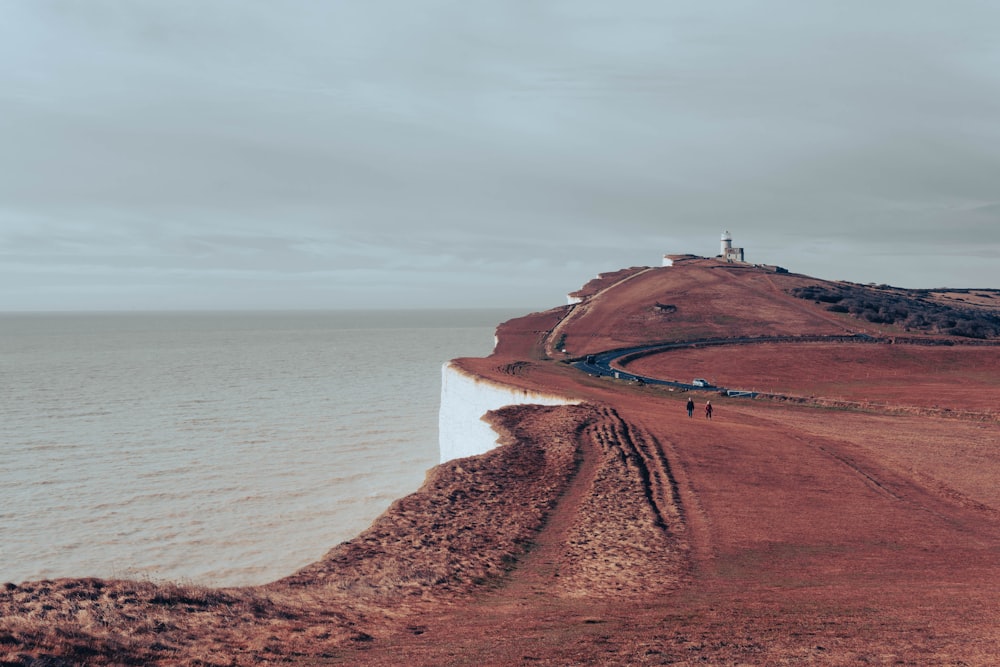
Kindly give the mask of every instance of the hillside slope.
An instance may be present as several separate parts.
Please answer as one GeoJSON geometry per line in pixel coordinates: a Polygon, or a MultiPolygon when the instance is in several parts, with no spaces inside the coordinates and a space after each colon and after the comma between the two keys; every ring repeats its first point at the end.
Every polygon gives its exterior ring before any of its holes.
{"type": "MultiPolygon", "coordinates": [[[[1000,653],[1000,415],[999,347],[981,339],[904,328],[828,310],[829,302],[795,296],[795,290],[837,284],[712,260],[688,259],[668,268],[632,269],[605,275],[578,293],[581,302],[501,324],[495,354],[456,362],[464,371],[507,384],[584,401],[576,406],[506,408],[490,415],[506,443],[493,452],[436,466],[419,492],[398,501],[363,534],[334,548],[322,560],[265,587],[219,590],[138,582],[72,580],[10,584],[0,592],[0,660],[5,664],[183,664],[504,665],[709,664],[720,665],[993,664],[1000,653]],[[783,342],[669,351],[631,361],[649,375],[716,372],[735,383],[755,375],[785,382],[786,395],[750,400],[590,376],[563,362],[583,355],[656,342],[781,336],[783,342]],[[806,338],[865,333],[864,343],[805,342],[806,338]],[[947,400],[968,410],[940,406],[942,382],[951,387],[947,400]],[[881,396],[862,396],[879,377],[881,396]],[[694,418],[684,411],[689,396],[698,402],[694,418]],[[716,408],[710,421],[702,410],[709,399],[716,408]]],[[[973,306],[993,312],[987,296],[973,306]]]]}

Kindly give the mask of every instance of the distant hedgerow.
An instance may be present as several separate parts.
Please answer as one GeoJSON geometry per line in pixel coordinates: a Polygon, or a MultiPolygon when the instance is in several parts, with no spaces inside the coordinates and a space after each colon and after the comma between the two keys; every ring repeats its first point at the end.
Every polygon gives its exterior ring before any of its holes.
{"type": "Polygon", "coordinates": [[[927,300],[928,291],[922,290],[908,293],[858,285],[824,285],[816,284],[791,289],[791,294],[799,298],[811,300],[819,304],[829,304],[826,309],[832,312],[845,313],[872,323],[896,325],[910,331],[921,331],[981,339],[1000,338],[1000,315],[986,310],[970,307],[956,307],[927,300]]]}

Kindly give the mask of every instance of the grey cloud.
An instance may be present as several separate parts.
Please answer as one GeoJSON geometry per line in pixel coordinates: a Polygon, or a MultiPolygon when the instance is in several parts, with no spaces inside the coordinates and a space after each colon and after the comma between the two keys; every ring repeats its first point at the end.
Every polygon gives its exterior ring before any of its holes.
{"type": "MultiPolygon", "coordinates": [[[[779,0],[682,5],[645,0],[470,3],[378,1],[362,3],[159,0],[12,0],[0,25],[0,244],[5,282],[30,285],[28,290],[3,292],[0,309],[32,303],[31,283],[59,266],[98,267],[112,284],[115,270],[148,272],[146,288],[180,305],[201,275],[200,304],[248,298],[212,280],[251,281],[266,307],[281,305],[288,285],[295,281],[296,303],[355,304],[362,296],[376,303],[483,304],[483,300],[548,299],[600,271],[657,261],[662,252],[715,253],[719,231],[729,228],[760,261],[828,269],[831,277],[923,284],[929,269],[905,262],[906,255],[939,255],[940,279],[996,281],[988,257],[1000,255],[996,200],[1000,54],[992,30],[1000,10],[991,2],[804,3],[779,0]],[[947,257],[981,256],[968,266],[947,257]]],[[[94,287],[95,302],[111,302],[119,291],[94,287]]]]}

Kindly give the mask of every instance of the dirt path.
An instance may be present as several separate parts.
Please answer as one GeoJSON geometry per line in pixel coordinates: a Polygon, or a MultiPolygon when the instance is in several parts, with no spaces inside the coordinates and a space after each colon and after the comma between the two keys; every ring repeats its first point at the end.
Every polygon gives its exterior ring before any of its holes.
{"type": "Polygon", "coordinates": [[[339,656],[335,664],[487,665],[542,664],[572,664],[591,655],[601,655],[606,649],[594,646],[608,642],[609,623],[621,636],[622,608],[643,602],[652,594],[665,595],[678,588],[687,577],[688,559],[684,525],[676,498],[676,484],[661,450],[649,433],[625,421],[612,409],[600,409],[597,418],[578,434],[578,470],[527,553],[500,587],[482,594],[459,614],[449,610],[423,618],[416,638],[410,628],[372,646],[339,656]]]}
{"type": "Polygon", "coordinates": [[[559,357],[560,350],[555,349],[555,343],[561,339],[564,332],[571,324],[589,311],[589,303],[590,299],[604,294],[652,270],[648,268],[631,273],[617,279],[589,295],[587,299],[579,303],[572,305],[563,318],[555,325],[546,339],[544,347],[545,353],[554,357],[559,357]]]}

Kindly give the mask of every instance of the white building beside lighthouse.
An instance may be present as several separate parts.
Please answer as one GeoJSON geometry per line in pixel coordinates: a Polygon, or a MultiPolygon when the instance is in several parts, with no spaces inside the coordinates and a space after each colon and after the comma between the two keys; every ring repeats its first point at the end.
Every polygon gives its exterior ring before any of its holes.
{"type": "MultiPolygon", "coordinates": [[[[740,247],[733,247],[732,242],[732,237],[729,231],[725,231],[721,236],[720,253],[716,256],[727,262],[734,263],[746,263],[744,259],[744,248],[740,247]]],[[[673,266],[675,262],[691,259],[698,259],[698,256],[690,254],[664,254],[662,262],[662,266],[666,267],[673,266]]]]}
{"type": "Polygon", "coordinates": [[[741,247],[732,247],[732,236],[728,230],[721,235],[720,255],[726,262],[744,262],[744,249],[741,247]]]}

